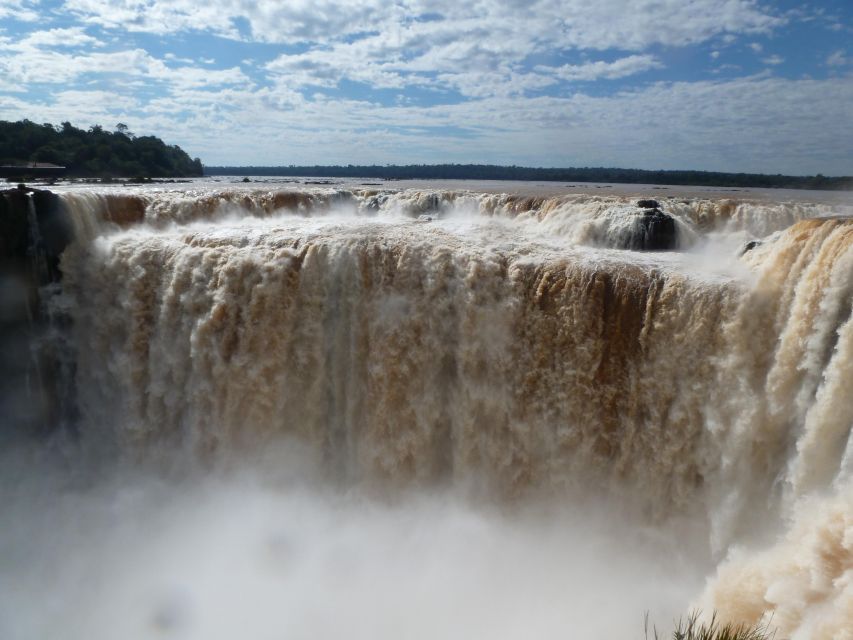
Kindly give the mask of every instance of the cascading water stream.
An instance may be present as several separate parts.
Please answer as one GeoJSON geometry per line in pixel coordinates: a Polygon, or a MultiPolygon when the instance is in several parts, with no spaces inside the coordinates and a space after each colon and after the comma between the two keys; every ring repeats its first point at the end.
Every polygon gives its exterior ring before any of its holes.
{"type": "MultiPolygon", "coordinates": [[[[47,281],[47,267],[45,262],[34,200],[32,194],[28,194],[26,199],[27,207],[27,227],[29,234],[27,252],[30,263],[30,268],[38,281],[43,282],[47,281]]],[[[31,363],[27,370],[27,390],[32,402],[36,402],[41,405],[46,404],[45,387],[37,351],[33,350],[31,354],[31,363]]],[[[30,304],[26,304],[27,320],[30,330],[33,331],[35,320],[30,304]]]]}

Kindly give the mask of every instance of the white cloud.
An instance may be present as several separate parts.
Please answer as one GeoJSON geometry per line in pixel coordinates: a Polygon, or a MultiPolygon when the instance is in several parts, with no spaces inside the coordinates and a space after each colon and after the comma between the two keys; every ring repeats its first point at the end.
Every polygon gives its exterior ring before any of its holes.
{"type": "MultiPolygon", "coordinates": [[[[166,83],[176,88],[201,87],[242,84],[248,84],[249,80],[238,67],[218,70],[184,65],[172,68],[142,49],[101,52],[72,53],[56,51],[51,48],[44,48],[52,38],[45,38],[41,35],[53,32],[37,32],[34,39],[26,38],[18,43],[0,42],[0,75],[10,83],[28,84],[39,83],[58,85],[66,85],[87,76],[95,76],[101,79],[122,76],[166,83]],[[44,42],[44,46],[35,46],[33,42],[44,42]]],[[[125,78],[124,86],[128,86],[125,78]]]]}
{"type": "MultiPolygon", "coordinates": [[[[326,149],[316,146],[330,132],[311,130],[309,125],[318,118],[327,123],[336,138],[351,139],[356,147],[380,127],[389,143],[371,142],[372,159],[378,162],[437,161],[449,159],[460,161],[494,160],[553,165],[590,164],[615,164],[645,167],[687,167],[803,173],[825,171],[827,166],[836,166],[838,172],[853,172],[847,149],[853,146],[853,126],[844,107],[853,101],[853,83],[844,80],[792,81],[770,78],[761,80],[744,79],[727,82],[665,83],[608,97],[594,97],[578,94],[568,98],[494,98],[426,108],[394,107],[381,108],[353,101],[303,105],[286,116],[292,128],[310,130],[311,145],[293,148],[286,160],[279,150],[258,148],[252,151],[266,162],[321,162],[331,153],[341,161],[356,162],[365,152],[357,150],[347,159],[341,146],[329,139],[326,149]],[[406,136],[399,132],[407,127],[455,127],[473,132],[463,145],[439,138],[424,140],[423,136],[406,136]],[[826,96],[823,101],[814,102],[814,95],[826,96]],[[425,147],[420,155],[412,146],[425,147]]],[[[283,115],[260,112],[254,122],[274,129],[283,115]]]]}
{"type": "Polygon", "coordinates": [[[407,105],[380,106],[366,101],[333,99],[311,100],[284,87],[249,90],[226,87],[215,93],[194,88],[147,102],[114,93],[92,92],[63,92],[42,103],[35,104],[12,98],[0,98],[0,111],[41,121],[127,122],[136,133],[153,132],[176,143],[211,164],[251,164],[484,161],[544,165],[618,165],[645,168],[695,168],[793,173],[853,173],[853,163],[847,150],[853,147],[853,126],[846,107],[853,102],[852,79],[799,80],[765,77],[713,82],[660,83],[610,96],[592,96],[579,93],[566,98],[546,97],[497,96],[450,105],[423,107],[407,105]],[[449,129],[466,132],[463,145],[449,129]]]}
{"type": "Polygon", "coordinates": [[[780,56],[775,54],[761,59],[764,64],[776,66],[782,64],[785,59],[780,56]]]}
{"type": "Polygon", "coordinates": [[[144,74],[151,59],[144,50],[134,50],[106,53],[89,53],[78,55],[30,47],[16,47],[14,53],[0,57],[0,74],[13,81],[24,83],[39,83],[62,84],[72,81],[87,73],[101,74],[106,73],[117,73],[135,75],[144,74]]]}
{"type": "MultiPolygon", "coordinates": [[[[0,115],[58,122],[69,119],[80,125],[125,121],[136,133],[154,133],[211,163],[259,164],[389,162],[493,162],[544,165],[611,165],[805,173],[853,173],[853,128],[845,105],[853,104],[853,78],[839,74],[824,80],[790,80],[767,75],[710,82],[657,82],[607,95],[571,83],[615,80],[661,68],[673,47],[710,42],[712,61],[720,58],[719,47],[770,34],[788,19],[754,0],[658,0],[651,2],[564,0],[459,0],[335,1],[213,0],[200,4],[186,0],[69,0],[64,4],[85,22],[75,26],[38,31],[16,39],[0,37],[0,115]],[[214,50],[203,46],[191,58],[168,54],[161,59],[132,43],[126,31],[164,34],[203,32],[227,38],[284,44],[278,48],[256,47],[241,54],[243,67],[217,69],[215,60],[200,57],[214,50]],[[391,89],[401,97],[386,104],[341,97],[343,81],[363,83],[372,89],[391,89]],[[412,87],[429,90],[430,99],[445,102],[425,107],[412,87]],[[11,93],[40,83],[36,99],[11,93]]],[[[769,65],[784,62],[754,41],[749,47],[769,65]]],[[[849,62],[843,49],[828,56],[825,64],[838,68],[849,62]]],[[[26,3],[0,0],[0,15],[10,7],[26,8],[26,3]]],[[[740,71],[739,66],[714,64],[714,71],[740,71]]],[[[726,63],[738,52],[727,49],[726,63]]]]}
{"type": "Polygon", "coordinates": [[[313,50],[302,54],[282,55],[265,65],[266,70],[285,79],[289,86],[298,87],[309,85],[331,87],[337,85],[343,78],[368,84],[374,87],[401,87],[407,84],[398,73],[385,70],[387,63],[374,61],[363,46],[342,45],[336,48],[324,50],[313,50]]]}
{"type": "Polygon", "coordinates": [[[653,44],[676,46],[704,41],[718,34],[735,33],[768,33],[786,20],[751,0],[662,0],[652,3],[627,3],[622,0],[603,0],[593,3],[582,0],[482,0],[472,3],[444,0],[288,0],[259,0],[250,3],[240,0],[211,0],[201,4],[191,0],[152,0],[142,3],[137,0],[68,0],[65,6],[86,21],[108,27],[163,34],[184,31],[208,31],[225,37],[284,43],[326,43],[344,40],[353,35],[371,32],[388,33],[396,28],[408,27],[416,31],[435,32],[436,25],[451,32],[461,23],[475,21],[484,40],[526,40],[532,48],[544,43],[563,48],[641,50],[653,44]],[[425,14],[439,15],[441,19],[433,21],[418,21],[411,18],[425,14]],[[238,27],[241,20],[248,24],[248,33],[242,33],[238,27]]]}
{"type": "Polygon", "coordinates": [[[617,79],[650,70],[662,68],[663,64],[653,55],[633,55],[610,62],[599,61],[589,62],[577,65],[566,65],[553,69],[542,67],[536,68],[541,72],[552,71],[563,80],[574,81],[590,81],[598,79],[617,79]]]}
{"type": "Polygon", "coordinates": [[[0,18],[5,19],[7,18],[21,21],[30,22],[37,20],[40,15],[32,8],[38,3],[24,0],[0,0],[0,18]]]}
{"type": "Polygon", "coordinates": [[[850,58],[846,57],[846,52],[841,49],[835,51],[826,58],[826,65],[833,67],[838,67],[845,66],[853,62],[850,58]]]}
{"type": "Polygon", "coordinates": [[[547,25],[529,25],[541,38],[532,38],[516,29],[513,22],[500,22],[500,29],[507,29],[506,33],[493,33],[495,26],[477,19],[461,18],[452,22],[432,21],[390,26],[385,30],[359,38],[351,42],[337,42],[315,47],[299,54],[283,54],[265,65],[266,70],[291,87],[313,86],[334,87],[344,79],[367,84],[375,88],[398,88],[416,86],[455,90],[467,96],[510,95],[541,88],[563,80],[587,80],[620,78],[662,66],[658,59],[650,55],[631,55],[612,62],[601,61],[558,67],[538,66],[533,72],[523,70],[525,60],[532,55],[552,50],[543,39],[549,36],[547,25]]]}
{"type": "MultiPolygon", "coordinates": [[[[656,57],[642,52],[612,60],[530,68],[529,60],[577,50],[641,51],[652,45],[678,46],[738,34],[769,33],[785,20],[753,0],[658,0],[652,4],[609,0],[590,3],[585,0],[478,0],[472,4],[448,0],[256,0],[209,0],[201,4],[193,0],[69,0],[61,7],[84,22],[114,32],[137,31],[163,35],[184,32],[206,32],[227,38],[300,45],[300,53],[286,53],[259,65],[272,85],[296,89],[309,86],[331,88],[345,80],[362,83],[376,89],[399,89],[416,86],[473,97],[524,95],[562,82],[621,78],[663,66],[656,57]]],[[[142,50],[97,53],[68,57],[47,49],[102,44],[78,26],[37,32],[16,46],[17,52],[0,58],[0,68],[13,82],[67,82],[89,73],[120,73],[183,84],[224,84],[248,80],[236,69],[212,72],[208,82],[194,70],[196,63],[167,54],[168,62],[188,64],[180,68],[191,80],[177,78],[142,50]]]]}
{"type": "Polygon", "coordinates": [[[507,69],[502,69],[492,72],[472,72],[439,74],[435,80],[440,83],[459,91],[463,96],[480,98],[494,96],[509,96],[522,95],[529,92],[556,84],[555,77],[538,73],[516,73],[507,69]]]}
{"type": "Polygon", "coordinates": [[[721,73],[725,71],[737,72],[742,70],[742,67],[740,65],[730,64],[723,64],[716,67],[712,70],[712,73],[717,74],[721,73]]]}
{"type": "Polygon", "coordinates": [[[19,45],[23,47],[36,46],[40,46],[56,48],[58,47],[103,46],[103,43],[97,39],[85,33],[84,29],[80,27],[72,27],[68,28],[57,28],[29,33],[19,45]]]}
{"type": "Polygon", "coordinates": [[[169,53],[164,54],[163,59],[172,62],[179,62],[187,64],[191,64],[195,61],[192,58],[180,57],[173,53],[169,52],[169,53]]]}

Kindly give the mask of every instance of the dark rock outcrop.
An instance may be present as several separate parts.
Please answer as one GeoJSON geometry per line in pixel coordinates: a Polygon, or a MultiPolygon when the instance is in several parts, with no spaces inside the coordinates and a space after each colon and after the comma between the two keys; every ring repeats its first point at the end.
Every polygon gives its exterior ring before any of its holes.
{"type": "Polygon", "coordinates": [[[759,240],[751,240],[744,244],[738,255],[739,258],[744,255],[748,252],[761,245],[763,243],[759,240]]]}
{"type": "Polygon", "coordinates": [[[678,244],[678,230],[676,222],[672,216],[661,210],[659,202],[651,199],[643,199],[636,202],[638,209],[633,215],[635,220],[629,231],[619,234],[616,247],[622,249],[637,251],[663,251],[676,249],[678,244]]]}
{"type": "Polygon", "coordinates": [[[660,209],[660,205],[656,200],[650,199],[642,199],[637,202],[637,206],[642,209],[660,209]]]}
{"type": "Polygon", "coordinates": [[[61,199],[51,191],[34,189],[21,185],[15,188],[0,191],[0,269],[5,273],[9,271],[22,272],[31,271],[33,261],[43,261],[47,272],[41,274],[29,273],[34,285],[39,286],[60,280],[59,257],[71,240],[73,232],[70,219],[61,199]],[[30,206],[30,200],[34,208],[34,221],[30,206]]]}
{"type": "Polygon", "coordinates": [[[672,216],[657,209],[644,209],[638,219],[628,249],[640,251],[663,251],[676,249],[678,241],[677,226],[672,216]]]}
{"type": "Polygon", "coordinates": [[[442,198],[438,194],[434,193],[428,196],[421,211],[418,213],[423,214],[436,214],[440,212],[443,204],[442,198]]]}
{"type": "Polygon", "coordinates": [[[23,432],[45,431],[61,423],[60,414],[71,415],[64,405],[61,379],[67,372],[54,344],[64,321],[52,316],[47,301],[57,290],[61,279],[60,256],[72,238],[72,229],[66,209],[58,196],[50,191],[31,189],[19,184],[19,187],[0,191],[0,367],[4,372],[0,384],[0,412],[4,417],[4,432],[23,432]]]}

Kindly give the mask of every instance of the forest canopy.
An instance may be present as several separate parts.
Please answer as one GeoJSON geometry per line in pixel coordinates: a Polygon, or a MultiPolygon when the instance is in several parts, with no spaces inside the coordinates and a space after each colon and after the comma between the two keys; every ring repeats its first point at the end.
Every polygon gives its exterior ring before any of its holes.
{"type": "Polygon", "coordinates": [[[504,180],[582,182],[736,187],[747,188],[853,189],[853,177],[798,176],[682,170],[650,170],[611,168],[541,168],[514,166],[464,164],[442,164],[438,165],[409,165],[285,166],[204,166],[205,175],[253,176],[338,177],[392,179],[435,179],[504,180]]]}
{"type": "Polygon", "coordinates": [[[200,159],[193,159],[178,146],[165,144],[158,136],[135,136],[124,123],[117,124],[113,132],[96,125],[86,130],[75,127],[68,121],[56,126],[49,123],[39,124],[26,120],[16,122],[0,121],[0,165],[16,165],[30,163],[49,163],[66,167],[66,175],[85,177],[181,177],[202,175],[203,169],[200,159]]]}

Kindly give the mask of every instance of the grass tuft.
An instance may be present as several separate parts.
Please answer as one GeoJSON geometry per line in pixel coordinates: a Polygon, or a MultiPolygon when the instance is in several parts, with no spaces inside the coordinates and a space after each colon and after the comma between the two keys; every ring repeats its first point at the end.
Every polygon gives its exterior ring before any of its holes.
{"type": "MultiPolygon", "coordinates": [[[[688,615],[686,619],[678,619],[672,634],[672,640],[773,640],[776,631],[770,629],[770,621],[754,625],[726,623],[721,624],[715,612],[707,623],[699,620],[700,612],[694,611],[688,615]]],[[[645,618],[645,634],[646,640],[650,640],[648,613],[645,618]]],[[[653,627],[652,632],[652,640],[661,640],[657,628],[653,627]]]]}

